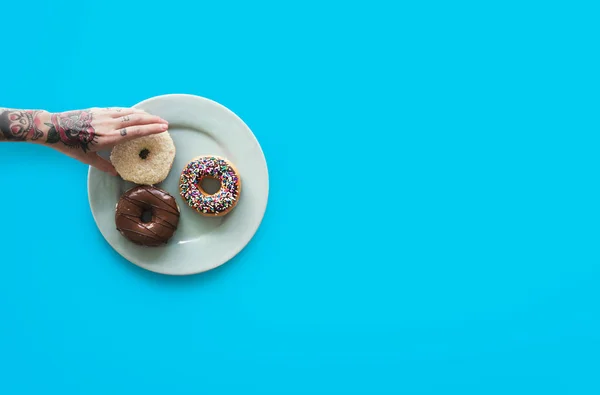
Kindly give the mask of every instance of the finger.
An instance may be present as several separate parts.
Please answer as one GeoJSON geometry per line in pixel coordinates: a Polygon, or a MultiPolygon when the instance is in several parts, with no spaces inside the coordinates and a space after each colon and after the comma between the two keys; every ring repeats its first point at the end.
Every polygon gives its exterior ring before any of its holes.
{"type": "Polygon", "coordinates": [[[112,118],[117,118],[136,113],[139,114],[145,114],[147,113],[143,110],[134,108],[120,107],[108,107],[110,108],[105,108],[100,110],[101,112],[109,114],[112,118]]]}
{"type": "Polygon", "coordinates": [[[119,144],[137,138],[160,133],[164,132],[168,129],[168,125],[161,123],[157,123],[153,124],[136,126],[131,127],[123,128],[115,132],[114,139],[114,144],[119,144]]]}
{"type": "Polygon", "coordinates": [[[118,173],[112,164],[107,160],[94,153],[91,153],[80,159],[85,163],[88,164],[102,171],[110,174],[117,177],[118,173]]]}
{"type": "Polygon", "coordinates": [[[137,114],[125,115],[118,118],[119,124],[119,128],[125,128],[130,126],[134,126],[154,124],[168,124],[167,121],[157,116],[152,115],[145,113],[141,114],[137,114]]]}

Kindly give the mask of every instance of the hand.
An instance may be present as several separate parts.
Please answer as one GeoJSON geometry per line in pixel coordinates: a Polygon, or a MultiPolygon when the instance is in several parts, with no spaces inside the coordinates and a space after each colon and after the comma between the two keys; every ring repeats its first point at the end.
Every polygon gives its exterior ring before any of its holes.
{"type": "Polygon", "coordinates": [[[151,115],[141,110],[130,108],[92,108],[92,109],[46,114],[44,125],[49,128],[45,136],[45,143],[66,154],[83,162],[113,175],[117,175],[116,170],[110,162],[96,154],[96,151],[110,149],[116,145],[132,139],[163,132],[168,129],[168,122],[159,117],[151,115]]]}

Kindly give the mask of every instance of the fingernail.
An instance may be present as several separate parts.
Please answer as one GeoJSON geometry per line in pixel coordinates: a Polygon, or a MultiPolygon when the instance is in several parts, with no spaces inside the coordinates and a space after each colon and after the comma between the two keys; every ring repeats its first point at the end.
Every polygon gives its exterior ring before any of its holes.
{"type": "Polygon", "coordinates": [[[165,120],[161,118],[161,121],[166,124],[168,124],[168,121],[165,120]]]}
{"type": "Polygon", "coordinates": [[[162,130],[166,130],[168,129],[168,125],[164,124],[162,126],[161,124],[161,128],[162,130]]]}

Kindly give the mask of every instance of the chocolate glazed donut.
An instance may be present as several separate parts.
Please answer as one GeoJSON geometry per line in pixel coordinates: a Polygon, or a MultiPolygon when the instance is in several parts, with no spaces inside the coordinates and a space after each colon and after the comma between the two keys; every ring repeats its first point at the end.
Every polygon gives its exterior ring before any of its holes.
{"type": "Polygon", "coordinates": [[[134,243],[145,246],[158,246],[166,243],[172,236],[177,228],[180,214],[175,198],[165,191],[155,187],[145,185],[132,188],[123,195],[117,204],[115,217],[117,229],[122,235],[134,243]],[[142,217],[147,212],[151,213],[150,221],[144,221],[142,217]]]}

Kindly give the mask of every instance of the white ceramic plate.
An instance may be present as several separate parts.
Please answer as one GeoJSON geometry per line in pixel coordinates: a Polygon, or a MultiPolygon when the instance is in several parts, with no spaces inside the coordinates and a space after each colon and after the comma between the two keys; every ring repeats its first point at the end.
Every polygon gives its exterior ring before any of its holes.
{"type": "MultiPolygon", "coordinates": [[[[169,122],[169,130],[176,146],[176,156],[170,175],[159,186],[176,198],[181,210],[179,226],[172,239],[163,247],[140,247],[125,239],[115,228],[115,207],[122,194],[134,185],[118,177],[114,177],[90,167],[88,175],[88,194],[91,210],[97,225],[103,236],[116,251],[129,261],[143,268],[163,274],[182,275],[199,273],[218,267],[232,258],[244,248],[258,229],[266,209],[269,185],[266,161],[260,146],[252,132],[244,122],[232,112],[220,104],[202,97],[178,94],[153,97],[134,106],[165,119],[169,122]],[[181,171],[190,160],[201,155],[218,155],[229,159],[239,171],[242,184],[240,199],[236,207],[228,215],[218,218],[203,217],[189,207],[179,194],[178,183],[181,171]]],[[[108,157],[109,152],[101,152],[102,157],[108,157]]]]}

